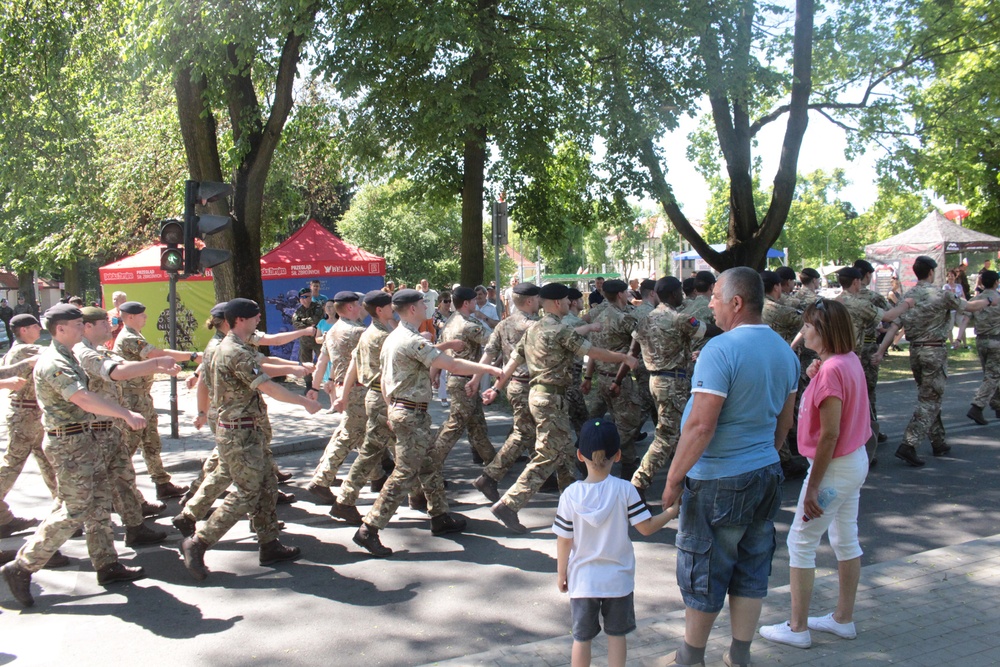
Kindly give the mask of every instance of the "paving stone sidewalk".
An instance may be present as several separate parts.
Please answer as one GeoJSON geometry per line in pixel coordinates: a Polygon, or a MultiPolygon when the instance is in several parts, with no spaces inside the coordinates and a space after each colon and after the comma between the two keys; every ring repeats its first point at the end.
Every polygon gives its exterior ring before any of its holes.
{"type": "MultiPolygon", "coordinates": [[[[862,568],[855,615],[858,637],[847,641],[826,633],[812,632],[812,648],[803,650],[768,642],[757,636],[752,647],[753,665],[799,665],[811,667],[829,667],[877,665],[950,666],[977,667],[1000,664],[1000,614],[996,613],[1000,591],[1000,535],[997,535],[862,568]]],[[[519,646],[513,646],[430,664],[441,667],[532,665],[554,667],[570,664],[571,636],[560,637],[519,646]]],[[[683,609],[660,618],[640,620],[636,631],[628,636],[628,666],[654,667],[667,664],[664,657],[677,649],[685,631],[683,609]]],[[[764,603],[761,625],[772,624],[789,619],[790,592],[787,586],[772,590],[764,603]]],[[[708,646],[705,665],[720,665],[730,642],[728,613],[724,611],[719,617],[708,646]]],[[[813,616],[834,610],[838,587],[836,574],[817,579],[812,602],[813,616]]],[[[594,665],[606,664],[606,637],[602,634],[593,642],[594,665]]],[[[569,623],[569,607],[566,603],[567,627],[569,623]]]]}

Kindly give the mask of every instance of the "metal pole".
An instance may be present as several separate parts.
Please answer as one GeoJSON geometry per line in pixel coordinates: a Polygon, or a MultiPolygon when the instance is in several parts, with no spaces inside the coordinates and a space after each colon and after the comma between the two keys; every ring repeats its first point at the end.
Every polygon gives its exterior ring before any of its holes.
{"type": "Polygon", "coordinates": [[[506,309],[502,295],[502,288],[500,266],[500,262],[499,237],[495,233],[494,237],[495,263],[495,271],[496,295],[498,310],[498,316],[502,320],[506,309]]]}
{"type": "MultiPolygon", "coordinates": [[[[169,282],[169,343],[170,349],[176,349],[176,292],[177,274],[171,272],[169,282]]],[[[176,375],[170,378],[170,394],[169,398],[171,422],[171,437],[175,439],[179,438],[178,396],[177,381],[176,375]]]]}

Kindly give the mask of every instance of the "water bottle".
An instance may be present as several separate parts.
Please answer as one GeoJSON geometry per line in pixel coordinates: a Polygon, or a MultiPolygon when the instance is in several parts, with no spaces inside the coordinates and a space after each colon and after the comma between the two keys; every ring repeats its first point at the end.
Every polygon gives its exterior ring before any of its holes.
{"type": "MultiPolygon", "coordinates": [[[[821,488],[818,494],[817,502],[821,509],[826,509],[829,505],[837,496],[837,491],[831,487],[821,488]]],[[[803,517],[803,521],[806,522],[810,521],[812,517],[805,515],[803,517]]]]}

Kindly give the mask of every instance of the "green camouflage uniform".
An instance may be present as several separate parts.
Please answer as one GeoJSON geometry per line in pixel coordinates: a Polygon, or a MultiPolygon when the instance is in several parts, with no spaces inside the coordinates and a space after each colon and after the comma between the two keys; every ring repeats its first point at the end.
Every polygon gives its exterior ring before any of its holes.
{"type": "MultiPolygon", "coordinates": [[[[991,306],[977,313],[975,324],[975,331],[977,338],[977,349],[984,375],[983,380],[971,403],[982,408],[988,404],[993,410],[1000,410],[1000,394],[997,390],[1000,385],[1000,309],[991,306]]],[[[995,289],[985,289],[972,300],[988,300],[991,304],[1000,301],[1000,293],[995,289]]]]}
{"type": "MultiPolygon", "coordinates": [[[[571,373],[572,381],[566,390],[566,399],[568,406],[570,421],[574,432],[578,433],[589,417],[585,396],[582,392],[580,385],[583,372],[583,361],[581,357],[573,356],[571,373]]],[[[561,319],[563,323],[575,329],[587,323],[573,313],[569,313],[561,319]]],[[[590,339],[589,335],[584,338],[590,339]]],[[[527,401],[527,395],[524,400],[527,401]]]]}
{"type": "Polygon", "coordinates": [[[706,324],[689,315],[678,312],[666,304],[661,304],[646,318],[640,320],[634,337],[640,344],[643,358],[650,371],[649,388],[656,400],[659,417],[653,442],[647,451],[631,480],[637,488],[644,489],[650,485],[653,477],[669,460],[673,453],[680,435],[681,417],[690,394],[690,377],[686,371],[692,352],[692,343],[705,339],[706,324]]]}
{"type": "Polygon", "coordinates": [[[429,370],[431,365],[441,353],[412,326],[405,322],[400,322],[384,341],[380,355],[382,391],[389,400],[388,419],[396,438],[396,465],[375,503],[363,520],[365,524],[381,530],[385,527],[418,479],[422,487],[428,488],[431,467],[428,454],[432,444],[431,421],[425,405],[433,398],[429,370]],[[406,405],[398,401],[405,401],[411,405],[406,405]]]}
{"type": "MultiPolygon", "coordinates": [[[[340,422],[329,441],[313,475],[312,483],[324,487],[330,487],[336,479],[339,468],[351,451],[359,448],[364,440],[367,422],[365,410],[365,396],[368,388],[360,384],[352,388],[340,422]]],[[[352,354],[366,328],[362,323],[341,317],[325,335],[323,346],[330,360],[330,378],[342,392],[352,354]]]]}
{"type": "MultiPolygon", "coordinates": [[[[92,424],[94,435],[100,445],[107,469],[109,482],[111,486],[113,507],[126,527],[136,527],[143,523],[142,506],[143,498],[136,485],[136,476],[120,420],[101,418],[92,424]]],[[[87,374],[90,390],[114,404],[122,405],[122,398],[119,383],[112,380],[110,374],[123,360],[102,346],[96,346],[85,338],[74,347],[74,353],[87,374]]]]}
{"type": "MultiPolygon", "coordinates": [[[[10,394],[10,405],[7,417],[8,443],[0,473],[0,525],[5,525],[13,520],[14,516],[4,499],[15,483],[29,456],[33,455],[43,479],[54,498],[56,494],[55,472],[42,450],[42,444],[44,433],[41,421],[41,413],[36,400],[34,383],[30,367],[18,374],[28,380],[23,388],[10,394]]],[[[2,360],[0,365],[9,366],[40,354],[41,347],[16,341],[2,360]]]]}
{"type": "Polygon", "coordinates": [[[228,530],[247,514],[251,514],[251,524],[261,545],[277,539],[279,530],[275,508],[277,489],[277,482],[268,445],[268,435],[262,424],[267,422],[266,406],[258,387],[269,380],[259,365],[257,351],[230,332],[219,345],[206,372],[211,375],[211,402],[217,406],[216,443],[221,461],[220,467],[230,476],[236,488],[197,531],[197,538],[209,547],[217,543],[228,530]]]}
{"type": "Polygon", "coordinates": [[[99,447],[88,425],[94,416],[68,400],[77,392],[88,388],[88,377],[69,348],[54,340],[42,352],[33,372],[38,401],[41,405],[46,434],[43,447],[46,456],[54,467],[57,481],[56,503],[50,514],[18,553],[17,564],[28,572],[38,572],[82,524],[85,528],[88,551],[95,571],[117,562],[110,519],[111,495],[106,466],[99,447]]]}
{"type": "MultiPolygon", "coordinates": [[[[439,431],[436,439],[429,452],[432,467],[428,484],[423,485],[428,504],[428,512],[432,517],[446,513],[448,509],[442,469],[445,460],[460,436],[467,430],[469,442],[486,464],[495,459],[496,453],[489,439],[481,395],[476,387],[472,397],[467,396],[465,386],[473,377],[449,374],[447,381],[447,390],[450,403],[449,416],[439,431]]],[[[489,340],[490,333],[479,320],[456,311],[449,318],[442,329],[439,343],[460,340],[466,345],[460,352],[450,352],[454,357],[477,363],[482,355],[483,347],[489,340]]]]}
{"type": "Polygon", "coordinates": [[[910,366],[918,388],[917,405],[904,433],[903,444],[915,447],[928,435],[934,450],[946,448],[944,427],[940,415],[941,403],[947,380],[947,350],[944,346],[950,325],[949,316],[951,310],[963,310],[963,301],[952,292],[941,289],[929,282],[921,281],[904,294],[904,299],[913,298],[916,303],[900,317],[910,345],[910,366]]]}
{"type": "MultiPolygon", "coordinates": [[[[572,376],[573,358],[585,356],[592,347],[591,343],[554,315],[548,313],[529,329],[518,343],[515,360],[526,362],[530,374],[529,407],[536,423],[537,435],[534,455],[516,482],[500,500],[516,513],[524,506],[554,471],[570,470],[573,466],[575,437],[570,423],[565,390],[576,381],[572,376]]],[[[560,473],[559,485],[562,490],[568,483],[560,473]]]]}
{"type": "MultiPolygon", "coordinates": [[[[536,426],[528,405],[528,383],[530,378],[527,366],[522,364],[515,371],[507,387],[507,397],[513,411],[513,426],[504,444],[496,456],[484,469],[484,474],[495,481],[500,481],[509,471],[521,454],[534,449],[536,426]]],[[[537,315],[529,315],[515,308],[510,315],[499,323],[491,335],[485,349],[486,354],[496,360],[508,360],[514,357],[516,346],[527,330],[539,319],[537,315]]]]}
{"type": "MultiPolygon", "coordinates": [[[[872,363],[872,358],[879,348],[878,335],[878,329],[880,322],[876,320],[864,333],[864,342],[859,354],[867,385],[871,414],[877,418],[876,401],[876,390],[879,369],[878,365],[872,363]]],[[[864,287],[859,291],[858,295],[868,300],[872,305],[883,313],[890,310],[890,305],[882,294],[864,287]]]]}
{"type": "MultiPolygon", "coordinates": [[[[299,305],[294,312],[292,322],[294,328],[300,330],[316,326],[323,318],[323,306],[314,298],[308,308],[299,305]]],[[[304,363],[314,362],[321,349],[321,345],[311,336],[304,336],[298,339],[298,352],[299,362],[304,363]]],[[[311,376],[306,376],[307,386],[311,386],[311,376]]]]}
{"type": "MultiPolygon", "coordinates": [[[[619,369],[619,364],[595,362],[594,384],[588,396],[588,409],[591,417],[600,418],[609,410],[614,420],[620,437],[622,469],[630,476],[637,466],[635,440],[643,422],[642,402],[630,373],[623,378],[618,396],[612,396],[610,388],[619,369]]],[[[592,322],[601,324],[602,330],[591,334],[592,345],[613,351],[625,353],[629,352],[637,321],[632,313],[610,305],[601,311],[592,322]]]]}
{"type": "Polygon", "coordinates": [[[869,299],[844,291],[837,298],[845,307],[850,315],[854,332],[855,352],[860,356],[869,331],[878,325],[883,312],[874,306],[869,299]]]}
{"type": "Polygon", "coordinates": [[[395,447],[395,435],[387,426],[388,412],[381,390],[381,350],[391,331],[384,324],[373,318],[372,323],[364,330],[353,353],[359,383],[368,388],[364,395],[364,407],[366,415],[366,429],[363,442],[339,493],[338,502],[343,505],[355,505],[362,487],[379,467],[388,448],[395,447]]]}
{"type": "MultiPolygon", "coordinates": [[[[129,430],[126,435],[130,456],[138,449],[141,453],[149,474],[155,485],[164,484],[170,481],[171,477],[164,468],[161,457],[162,445],[158,430],[158,417],[151,394],[153,376],[141,376],[123,381],[124,408],[140,413],[147,421],[147,427],[138,431],[129,430]]],[[[149,354],[157,348],[148,342],[139,331],[125,326],[119,334],[114,345],[114,353],[127,361],[145,361],[149,354]]]]}

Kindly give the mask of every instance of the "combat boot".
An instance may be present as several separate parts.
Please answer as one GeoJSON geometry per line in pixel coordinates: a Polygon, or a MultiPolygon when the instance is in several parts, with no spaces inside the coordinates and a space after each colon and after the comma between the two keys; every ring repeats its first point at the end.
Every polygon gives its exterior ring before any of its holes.
{"type": "Polygon", "coordinates": [[[143,523],[136,526],[126,527],[125,542],[125,546],[139,546],[159,543],[166,539],[167,535],[166,531],[155,530],[150,528],[143,523]]]}
{"type": "Polygon", "coordinates": [[[5,538],[37,526],[41,523],[39,519],[30,518],[32,519],[15,517],[11,521],[4,525],[0,526],[0,538],[5,538]]]}
{"type": "Polygon", "coordinates": [[[141,567],[129,567],[124,565],[119,562],[115,562],[100,569],[97,573],[97,581],[99,585],[106,586],[113,583],[122,582],[127,582],[145,578],[145,570],[141,567]]]}
{"type": "Polygon", "coordinates": [[[906,444],[901,444],[897,449],[895,453],[896,457],[904,461],[914,467],[921,467],[925,465],[925,461],[918,456],[914,447],[906,444]]]}
{"type": "Polygon", "coordinates": [[[559,486],[557,478],[555,474],[552,474],[545,480],[539,489],[539,493],[559,493],[559,486]]]}
{"type": "Polygon", "coordinates": [[[497,501],[491,508],[491,512],[511,530],[516,533],[521,534],[527,533],[528,529],[520,523],[517,512],[506,505],[501,501],[497,501]]]}
{"type": "Polygon", "coordinates": [[[301,554],[301,550],[297,547],[287,547],[281,544],[277,538],[259,547],[259,562],[261,566],[266,566],[281,562],[297,560],[301,554]]]}
{"type": "Polygon", "coordinates": [[[363,523],[353,537],[353,541],[359,546],[365,549],[374,556],[380,558],[388,557],[393,553],[391,549],[383,545],[379,538],[378,529],[363,523]]]}
{"type": "Polygon", "coordinates": [[[989,423],[984,416],[982,407],[972,404],[966,415],[969,418],[979,425],[986,425],[989,423]]]}
{"type": "Polygon", "coordinates": [[[481,455],[473,447],[471,451],[473,463],[477,465],[484,465],[485,462],[481,455]]]}
{"type": "Polygon", "coordinates": [[[498,491],[497,482],[487,475],[483,474],[476,479],[473,484],[480,492],[492,502],[494,503],[500,500],[500,495],[498,491]]]}
{"type": "Polygon", "coordinates": [[[46,569],[55,569],[69,565],[71,561],[68,557],[64,555],[61,551],[57,550],[43,567],[46,569]]]}
{"type": "Polygon", "coordinates": [[[342,504],[336,500],[328,513],[333,517],[342,520],[350,525],[357,526],[361,526],[363,523],[361,515],[355,506],[342,504]]]}
{"type": "Polygon", "coordinates": [[[382,476],[370,482],[370,490],[374,493],[380,493],[388,479],[390,473],[384,471],[382,476]]]}
{"type": "Polygon", "coordinates": [[[31,572],[19,567],[15,561],[6,564],[0,567],[0,571],[12,594],[23,606],[30,607],[34,605],[34,599],[30,592],[31,576],[31,572]]]}
{"type": "Polygon", "coordinates": [[[428,507],[426,496],[421,492],[408,495],[408,504],[411,509],[426,512],[428,507]]]}
{"type": "Polygon", "coordinates": [[[291,504],[295,502],[296,498],[294,494],[286,493],[278,490],[276,497],[276,504],[279,505],[287,504],[291,504]]]}
{"type": "Polygon", "coordinates": [[[285,483],[291,480],[293,476],[292,473],[286,472],[279,469],[275,473],[278,483],[281,484],[285,483]]]}
{"type": "Polygon", "coordinates": [[[191,537],[196,532],[196,524],[195,520],[189,518],[183,514],[179,514],[172,519],[172,523],[177,530],[185,537],[191,537]]]}
{"type": "Polygon", "coordinates": [[[466,520],[461,516],[444,513],[431,518],[431,531],[433,535],[442,535],[450,533],[458,533],[463,531],[467,524],[466,520]]]}
{"type": "Polygon", "coordinates": [[[190,488],[186,486],[179,486],[175,485],[171,482],[164,482],[166,483],[156,484],[156,492],[158,500],[164,500],[183,496],[190,488]]]}
{"type": "Polygon", "coordinates": [[[311,482],[306,488],[307,491],[312,494],[315,499],[314,502],[317,504],[328,504],[332,505],[336,502],[336,498],[331,491],[329,487],[325,487],[311,482]]]}
{"type": "Polygon", "coordinates": [[[184,539],[181,544],[180,548],[184,561],[185,566],[194,578],[199,581],[205,580],[209,572],[204,563],[204,556],[207,546],[199,540],[197,536],[192,536],[184,539]]]}
{"type": "MultiPolygon", "coordinates": [[[[157,501],[149,502],[144,500],[141,506],[141,510],[143,517],[158,517],[167,509],[165,504],[157,501]]],[[[189,500],[192,494],[190,491],[182,497],[181,506],[185,504],[185,498],[189,500]]]]}

